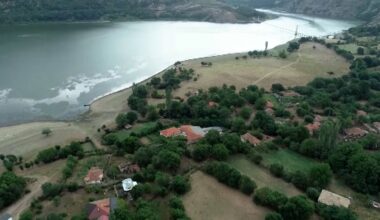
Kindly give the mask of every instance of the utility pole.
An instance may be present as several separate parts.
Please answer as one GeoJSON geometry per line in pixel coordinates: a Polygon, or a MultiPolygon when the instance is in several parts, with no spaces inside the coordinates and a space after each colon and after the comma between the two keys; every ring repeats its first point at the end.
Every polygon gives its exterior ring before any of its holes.
{"type": "Polygon", "coordinates": [[[297,38],[298,34],[298,30],[299,26],[297,24],[295,34],[295,40],[297,38]]]}

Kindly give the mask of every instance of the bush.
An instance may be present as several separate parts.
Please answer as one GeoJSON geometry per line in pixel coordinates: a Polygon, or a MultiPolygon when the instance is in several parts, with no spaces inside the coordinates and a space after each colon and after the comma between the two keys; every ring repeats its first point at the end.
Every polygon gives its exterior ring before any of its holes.
{"type": "Polygon", "coordinates": [[[296,196],[291,198],[280,208],[280,212],[284,219],[285,220],[306,220],[310,218],[314,211],[314,204],[305,197],[303,196],[296,196]]]}
{"type": "Polygon", "coordinates": [[[243,175],[240,180],[239,187],[240,191],[244,193],[244,194],[251,195],[257,186],[255,182],[248,177],[243,175]]]}
{"type": "Polygon", "coordinates": [[[193,151],[192,154],[193,159],[197,161],[202,161],[206,160],[209,156],[210,155],[210,151],[211,147],[208,145],[200,144],[202,145],[197,145],[193,151]]]}
{"type": "Polygon", "coordinates": [[[274,176],[278,177],[282,177],[284,174],[284,168],[281,164],[275,163],[273,164],[271,164],[270,167],[270,171],[274,176]]]}
{"type": "Polygon", "coordinates": [[[306,189],[309,185],[308,178],[306,174],[300,171],[296,171],[295,173],[291,175],[291,182],[298,188],[302,190],[306,190],[306,189]]]}
{"type": "Polygon", "coordinates": [[[282,216],[278,213],[276,212],[272,213],[270,213],[266,215],[265,220],[283,220],[282,216]]]}
{"type": "Polygon", "coordinates": [[[353,212],[349,209],[342,207],[333,206],[329,206],[322,204],[318,204],[317,207],[317,211],[318,215],[322,217],[325,220],[357,220],[358,218],[354,212],[353,212]]]}
{"type": "Polygon", "coordinates": [[[266,187],[256,190],[253,199],[253,201],[257,204],[264,206],[275,209],[275,210],[279,210],[282,205],[286,203],[288,199],[287,198],[284,194],[281,193],[270,189],[271,188],[266,187]]]}
{"type": "Polygon", "coordinates": [[[51,199],[55,197],[60,195],[64,188],[62,184],[58,184],[46,183],[41,186],[43,193],[43,197],[46,198],[51,199]]]}
{"type": "Polygon", "coordinates": [[[319,197],[320,193],[321,192],[317,189],[312,187],[308,187],[306,191],[307,196],[312,200],[315,201],[317,201],[319,197]]]}

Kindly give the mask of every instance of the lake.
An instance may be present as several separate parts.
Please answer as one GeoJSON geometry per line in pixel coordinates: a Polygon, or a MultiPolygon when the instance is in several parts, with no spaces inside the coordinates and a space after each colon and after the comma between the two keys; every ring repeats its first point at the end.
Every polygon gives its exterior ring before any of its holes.
{"type": "Polygon", "coordinates": [[[268,40],[270,49],[294,38],[295,31],[297,26],[300,33],[313,36],[323,36],[342,31],[358,24],[357,22],[315,18],[299,15],[284,14],[278,13],[279,17],[259,24],[218,24],[202,22],[144,21],[134,22],[78,23],[64,24],[40,24],[0,26],[0,125],[5,125],[29,121],[40,120],[70,119],[87,110],[84,104],[89,104],[95,99],[109,93],[129,86],[133,83],[144,80],[177,61],[200,57],[255,50],[263,50],[268,40]]]}

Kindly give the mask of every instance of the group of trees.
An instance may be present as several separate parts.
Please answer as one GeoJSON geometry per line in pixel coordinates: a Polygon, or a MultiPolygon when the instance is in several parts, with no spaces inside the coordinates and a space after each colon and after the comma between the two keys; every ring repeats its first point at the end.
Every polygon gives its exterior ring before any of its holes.
{"type": "Polygon", "coordinates": [[[257,189],[252,200],[256,203],[263,206],[266,206],[274,210],[279,212],[281,214],[277,214],[272,213],[268,215],[267,219],[273,219],[296,220],[305,220],[309,219],[314,212],[314,204],[304,196],[297,196],[290,198],[279,192],[269,189],[271,188],[264,187],[264,188],[257,189]],[[281,216],[282,218],[278,217],[281,216]]]}
{"type": "Polygon", "coordinates": [[[16,201],[24,194],[26,186],[26,180],[23,178],[16,175],[12,172],[8,171],[4,172],[0,175],[0,209],[1,209],[11,204],[16,201]]]}
{"type": "Polygon", "coordinates": [[[56,146],[45,150],[40,151],[37,156],[36,161],[46,163],[50,163],[59,159],[67,158],[67,157],[71,155],[79,158],[83,158],[84,156],[84,151],[82,146],[81,143],[77,142],[72,142],[72,143],[62,148],[60,146],[56,146]]]}
{"type": "Polygon", "coordinates": [[[244,175],[243,175],[237,170],[233,168],[229,165],[227,163],[221,162],[210,162],[204,167],[205,172],[215,177],[218,181],[227,185],[233,188],[238,189],[242,192],[248,195],[252,194],[256,187],[257,186],[255,182],[248,177],[244,175]]]}

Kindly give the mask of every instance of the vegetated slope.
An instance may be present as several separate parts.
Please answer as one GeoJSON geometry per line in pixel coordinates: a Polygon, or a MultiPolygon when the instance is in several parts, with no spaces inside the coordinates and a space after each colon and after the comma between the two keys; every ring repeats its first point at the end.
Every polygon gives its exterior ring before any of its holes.
{"type": "Polygon", "coordinates": [[[251,22],[253,18],[263,14],[252,9],[245,9],[241,7],[235,7],[217,0],[208,0],[204,1],[196,0],[27,0],[2,0],[0,3],[0,23],[24,22],[45,21],[71,21],[94,20],[131,19],[168,19],[172,20],[176,19],[218,22],[227,22],[234,23],[251,22]]]}
{"type": "Polygon", "coordinates": [[[319,1],[311,0],[280,0],[276,3],[276,7],[284,10],[289,12],[306,14],[327,17],[347,19],[360,19],[368,21],[373,24],[380,23],[380,0],[318,0],[319,1]]]}

